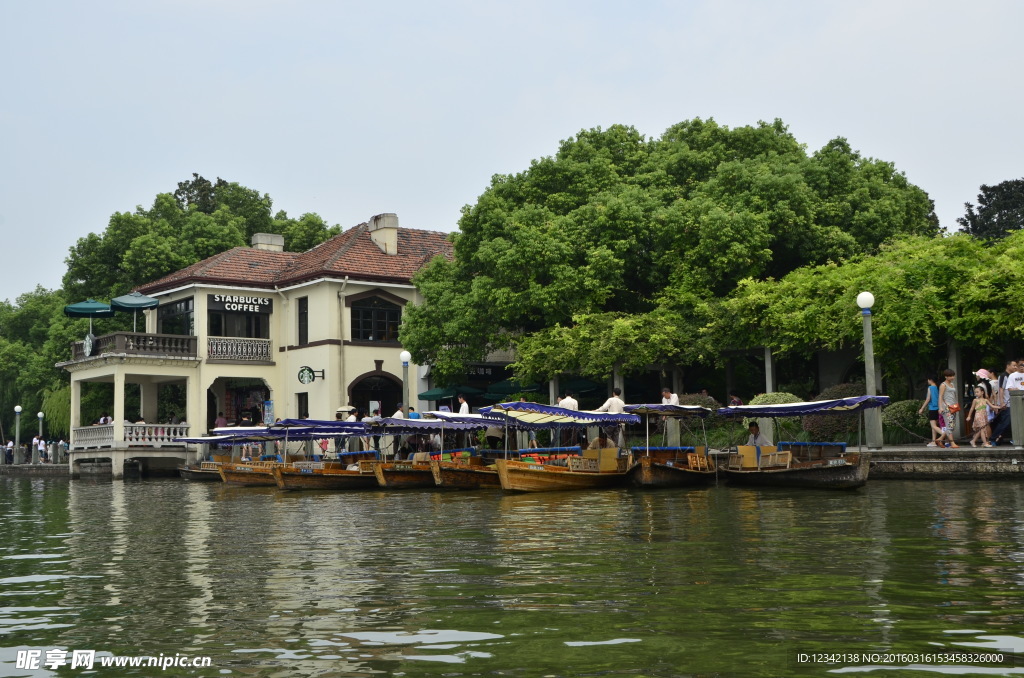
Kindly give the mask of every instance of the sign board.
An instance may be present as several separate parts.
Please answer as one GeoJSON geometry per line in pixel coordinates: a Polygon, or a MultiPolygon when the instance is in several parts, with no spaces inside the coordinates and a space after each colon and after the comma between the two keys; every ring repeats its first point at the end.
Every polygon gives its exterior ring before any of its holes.
{"type": "Polygon", "coordinates": [[[256,314],[272,313],[273,299],[269,297],[263,297],[244,295],[208,294],[208,310],[256,314]]]}
{"type": "Polygon", "coordinates": [[[263,422],[264,426],[271,426],[275,422],[274,407],[274,403],[271,399],[263,402],[263,422]]]}

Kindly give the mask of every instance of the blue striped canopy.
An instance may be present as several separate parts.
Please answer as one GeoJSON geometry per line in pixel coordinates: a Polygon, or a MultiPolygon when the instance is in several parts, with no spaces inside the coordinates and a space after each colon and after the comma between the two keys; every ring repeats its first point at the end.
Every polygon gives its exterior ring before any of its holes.
{"type": "Polygon", "coordinates": [[[865,396],[828,400],[793,403],[765,405],[745,405],[720,408],[718,414],[729,417],[776,417],[799,416],[810,414],[836,414],[886,406],[890,401],[889,396],[865,396]]]}
{"type": "Polygon", "coordinates": [[[663,416],[676,417],[687,417],[691,416],[706,417],[712,414],[712,410],[706,407],[691,405],[644,404],[625,405],[624,411],[635,414],[655,414],[663,416]]]}
{"type": "Polygon", "coordinates": [[[633,424],[641,423],[638,415],[625,413],[619,414],[570,410],[559,407],[529,402],[509,402],[481,408],[479,412],[493,416],[502,414],[518,421],[542,427],[573,425],[580,426],[620,423],[633,424]]]}

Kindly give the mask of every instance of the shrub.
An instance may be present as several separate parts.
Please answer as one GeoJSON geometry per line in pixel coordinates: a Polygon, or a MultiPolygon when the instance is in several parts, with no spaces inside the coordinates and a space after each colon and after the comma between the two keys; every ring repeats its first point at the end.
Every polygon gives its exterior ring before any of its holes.
{"type": "Polygon", "coordinates": [[[882,419],[885,444],[895,444],[918,443],[930,438],[930,426],[926,417],[917,413],[921,405],[921,400],[905,400],[892,403],[882,411],[882,419]]]}
{"type": "Polygon", "coordinates": [[[702,425],[697,417],[688,417],[680,419],[680,428],[683,439],[695,445],[703,445],[705,429],[709,432],[720,429],[726,422],[725,418],[716,414],[717,410],[723,406],[711,396],[695,393],[693,394],[682,394],[678,397],[680,405],[689,406],[699,406],[706,407],[712,410],[712,414],[705,418],[702,425]]]}
{"type": "MultiPolygon", "coordinates": [[[[860,419],[859,414],[853,413],[845,414],[826,414],[808,415],[803,418],[803,427],[812,441],[832,441],[849,440],[857,433],[860,419]]],[[[866,386],[862,383],[844,383],[827,388],[814,398],[814,400],[826,400],[862,396],[866,394],[866,386]]]]}
{"type": "MultiPolygon", "coordinates": [[[[759,393],[746,404],[753,405],[770,405],[803,402],[803,399],[791,393],[785,392],[759,393]]],[[[792,441],[798,439],[801,429],[798,420],[792,417],[785,417],[776,419],[775,441],[787,440],[792,441]]],[[[743,424],[745,429],[749,424],[750,419],[745,418],[743,424]]]]}

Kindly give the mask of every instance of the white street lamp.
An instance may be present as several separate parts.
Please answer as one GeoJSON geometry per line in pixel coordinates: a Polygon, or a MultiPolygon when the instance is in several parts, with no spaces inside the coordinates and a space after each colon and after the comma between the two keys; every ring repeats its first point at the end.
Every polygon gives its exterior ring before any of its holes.
{"type": "MultiPolygon", "coordinates": [[[[877,390],[872,331],[871,318],[872,314],[871,308],[876,300],[871,292],[864,291],[857,295],[857,305],[862,309],[864,346],[864,358],[866,375],[866,391],[869,396],[877,395],[877,390]]],[[[883,440],[880,408],[869,408],[865,413],[865,420],[867,444],[869,449],[881,449],[883,440]]]]}
{"type": "Polygon", "coordinates": [[[20,445],[20,419],[22,408],[19,404],[14,409],[16,417],[16,426],[15,449],[15,454],[19,455],[21,450],[20,445]]]}
{"type": "Polygon", "coordinates": [[[404,349],[400,354],[399,357],[402,363],[403,371],[402,394],[402,400],[406,413],[408,413],[409,401],[409,392],[408,388],[409,384],[409,366],[411,359],[411,353],[404,349]]]}

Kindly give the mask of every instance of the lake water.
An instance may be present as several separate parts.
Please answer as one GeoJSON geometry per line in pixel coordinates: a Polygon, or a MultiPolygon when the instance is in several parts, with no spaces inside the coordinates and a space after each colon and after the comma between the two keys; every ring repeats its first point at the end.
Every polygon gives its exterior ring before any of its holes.
{"type": "Polygon", "coordinates": [[[1024,485],[1013,482],[875,481],[856,493],[729,488],[510,495],[497,492],[292,493],[170,480],[102,482],[4,478],[0,485],[0,676],[84,675],[319,676],[603,676],[1024,675],[1024,485]],[[18,669],[18,651],[46,650],[95,650],[98,656],[210,657],[207,668],[18,669]],[[977,655],[1000,654],[1002,662],[986,663],[977,655]],[[976,653],[965,661],[950,661],[955,652],[976,653]]]}

